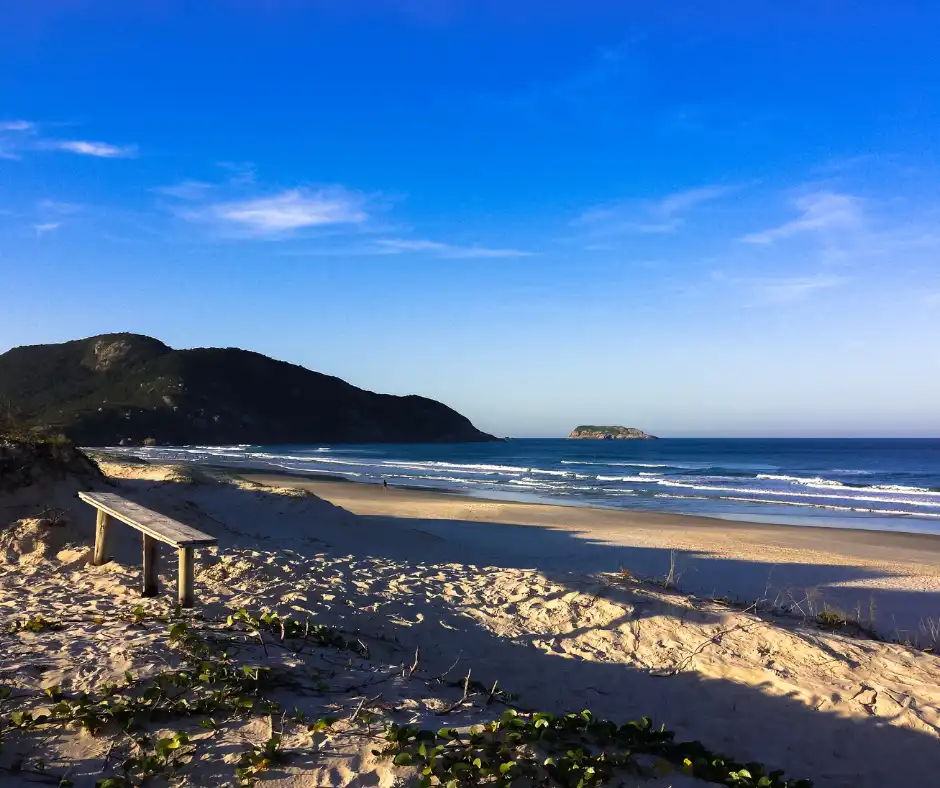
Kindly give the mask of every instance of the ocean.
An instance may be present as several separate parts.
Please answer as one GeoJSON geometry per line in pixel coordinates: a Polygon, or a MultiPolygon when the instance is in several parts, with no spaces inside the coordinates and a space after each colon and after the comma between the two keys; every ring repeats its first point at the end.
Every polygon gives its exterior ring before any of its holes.
{"type": "Polygon", "coordinates": [[[155,460],[180,461],[344,477],[350,480],[446,490],[485,498],[700,515],[746,521],[940,534],[940,439],[699,439],[615,440],[515,439],[501,443],[421,445],[356,445],[189,447],[143,447],[111,449],[155,460]]]}

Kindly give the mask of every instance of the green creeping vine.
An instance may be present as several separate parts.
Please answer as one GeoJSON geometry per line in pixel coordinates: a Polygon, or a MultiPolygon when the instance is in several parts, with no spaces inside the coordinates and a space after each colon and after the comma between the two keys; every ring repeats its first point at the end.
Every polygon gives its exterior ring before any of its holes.
{"type": "Polygon", "coordinates": [[[768,773],[760,763],[741,764],[708,751],[700,742],[676,743],[672,732],[654,729],[648,718],[618,726],[609,720],[595,719],[589,711],[561,716],[545,713],[521,714],[510,708],[499,719],[463,734],[452,728],[443,728],[436,732],[392,724],[386,729],[387,748],[372,753],[381,757],[392,757],[395,765],[416,767],[421,775],[418,785],[422,788],[438,785],[447,788],[484,785],[505,788],[521,778],[532,784],[551,784],[573,788],[605,785],[618,772],[648,775],[676,769],[691,776],[719,784],[741,788],[812,788],[808,780],[786,781],[780,771],[768,773]],[[658,770],[647,766],[635,756],[647,756],[658,763],[658,770]]]}
{"type": "MultiPolygon", "coordinates": [[[[121,684],[106,684],[93,696],[84,692],[68,698],[59,686],[42,690],[50,705],[44,708],[18,709],[5,715],[5,704],[22,700],[13,696],[12,688],[0,686],[0,752],[6,733],[72,726],[96,736],[120,730],[131,744],[132,752],[122,761],[118,772],[97,780],[96,788],[126,788],[143,784],[155,776],[172,777],[194,755],[198,743],[181,731],[157,740],[141,733],[145,724],[199,719],[200,729],[217,732],[225,722],[258,714],[274,715],[280,712],[279,704],[265,697],[262,691],[274,685],[290,683],[290,676],[277,674],[268,667],[236,663],[232,653],[241,641],[259,640],[262,645],[274,643],[297,652],[308,646],[336,648],[366,656],[366,647],[329,627],[283,617],[267,611],[255,616],[242,609],[232,614],[221,627],[208,623],[197,629],[193,622],[179,617],[153,617],[169,625],[167,639],[181,657],[182,666],[137,681],[129,671],[121,684]],[[264,634],[276,635],[266,640],[264,634]]],[[[251,785],[259,773],[285,759],[277,736],[243,753],[235,772],[239,784],[251,785]]],[[[37,632],[52,628],[40,615],[22,622],[15,630],[37,632]]],[[[129,615],[134,623],[142,626],[148,615],[140,606],[129,615]]],[[[335,720],[326,719],[307,726],[314,733],[328,729],[335,720]]],[[[63,788],[72,784],[65,776],[55,783],[63,788]]],[[[36,774],[50,779],[43,764],[36,774]]]]}
{"type": "Polygon", "coordinates": [[[242,752],[236,768],[236,778],[242,785],[252,785],[260,773],[274,766],[285,762],[286,758],[281,746],[281,738],[275,735],[262,745],[255,745],[242,752]]]}
{"type": "Polygon", "coordinates": [[[190,743],[186,733],[178,732],[171,736],[153,741],[150,737],[140,736],[133,739],[134,743],[138,750],[138,754],[127,759],[121,764],[122,774],[103,778],[97,781],[96,788],[130,788],[157,776],[172,777],[176,775],[182,757],[193,753],[194,747],[187,747],[190,743]]]}
{"type": "Polygon", "coordinates": [[[313,624],[308,617],[302,622],[272,611],[265,611],[258,616],[251,615],[245,609],[241,609],[234,614],[227,617],[226,628],[233,629],[241,625],[242,629],[249,632],[267,632],[279,637],[281,641],[288,639],[301,639],[305,644],[351,651],[362,657],[368,657],[368,651],[364,645],[358,641],[348,639],[331,627],[313,624]]]}
{"type": "MultiPolygon", "coordinates": [[[[138,680],[129,671],[121,684],[103,685],[93,697],[85,692],[68,698],[59,686],[45,689],[48,706],[23,708],[30,696],[16,696],[10,688],[0,686],[0,748],[10,732],[41,730],[54,736],[56,727],[75,726],[93,735],[109,735],[123,754],[117,768],[97,781],[96,788],[130,788],[178,776],[188,762],[198,758],[200,746],[230,722],[258,715],[281,716],[281,721],[304,726],[311,736],[358,736],[382,740],[370,726],[379,716],[359,707],[344,730],[335,730],[336,718],[308,720],[299,708],[289,715],[265,695],[267,688],[292,684],[290,672],[235,661],[240,645],[257,640],[263,648],[280,647],[299,653],[309,646],[342,649],[367,658],[366,646],[332,628],[266,611],[255,615],[241,608],[222,622],[152,616],[139,606],[129,616],[139,626],[149,618],[168,623],[168,641],[181,658],[181,667],[138,680]],[[196,723],[207,735],[192,738],[183,730],[158,738],[145,734],[147,724],[196,723]]],[[[385,748],[372,753],[393,759],[394,765],[418,769],[418,787],[468,788],[480,785],[508,788],[511,784],[585,788],[600,786],[625,773],[647,776],[676,770],[706,781],[739,788],[811,788],[809,780],[790,781],[758,764],[742,764],[709,751],[699,742],[676,742],[673,733],[654,728],[648,718],[619,726],[585,711],[578,714],[521,713],[510,707],[499,719],[463,733],[451,727],[433,731],[389,723],[384,732],[385,748]]],[[[235,768],[235,783],[251,787],[264,772],[288,760],[279,734],[242,751],[235,768]]],[[[463,703],[473,693],[508,702],[515,696],[471,681],[470,677],[453,685],[463,687],[463,703]]],[[[44,760],[36,758],[33,776],[64,788],[72,785],[66,774],[58,778],[47,771],[44,760]]],[[[52,624],[39,615],[17,630],[44,631],[52,624]]],[[[16,770],[31,771],[22,763],[16,770]]]]}
{"type": "Polygon", "coordinates": [[[24,632],[39,633],[45,631],[53,631],[62,629],[62,625],[58,622],[46,619],[40,614],[14,622],[9,626],[8,633],[24,632]]]}

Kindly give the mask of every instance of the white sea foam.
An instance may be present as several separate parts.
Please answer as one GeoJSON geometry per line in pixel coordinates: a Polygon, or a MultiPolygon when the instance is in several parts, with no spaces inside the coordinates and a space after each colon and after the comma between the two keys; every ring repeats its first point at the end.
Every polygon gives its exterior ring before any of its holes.
{"type": "Polygon", "coordinates": [[[370,463],[360,463],[338,459],[331,459],[307,455],[276,454],[261,452],[248,452],[245,457],[256,459],[273,460],[288,460],[315,463],[353,465],[362,466],[370,463]]]}
{"type": "Polygon", "coordinates": [[[528,472],[531,473],[555,476],[579,479],[593,478],[591,476],[580,474],[570,471],[531,468],[528,472]]]}
{"type": "Polygon", "coordinates": [[[396,479],[403,479],[417,481],[426,481],[430,480],[457,483],[480,484],[478,480],[469,479],[465,477],[453,477],[433,475],[425,475],[417,476],[401,474],[387,474],[387,478],[396,479]]]}
{"type": "MultiPolygon", "coordinates": [[[[419,468],[446,468],[470,470],[525,473],[530,471],[530,468],[525,467],[488,464],[478,464],[454,463],[439,461],[404,461],[408,466],[419,468]]],[[[401,461],[386,460],[382,460],[377,464],[386,465],[390,465],[401,464],[401,461]]]]}
{"type": "Polygon", "coordinates": [[[577,461],[561,460],[561,464],[572,465],[595,465],[617,467],[671,468],[690,469],[696,469],[702,467],[701,465],[689,465],[658,463],[624,462],[577,461]]]}
{"type": "MultiPolygon", "coordinates": [[[[282,463],[271,462],[269,465],[291,471],[303,471],[310,472],[310,468],[299,468],[293,465],[282,463]]],[[[331,469],[331,473],[336,475],[360,477],[364,474],[356,472],[338,470],[332,471],[331,469]]]]}
{"type": "Polygon", "coordinates": [[[883,492],[893,492],[916,495],[931,495],[940,497],[940,491],[920,487],[896,484],[853,485],[820,477],[803,477],[769,474],[758,474],[756,478],[764,480],[782,481],[816,488],[831,487],[849,490],[863,490],[883,492]]]}
{"type": "Polygon", "coordinates": [[[510,479],[509,484],[548,489],[570,489],[568,485],[562,482],[556,482],[534,479],[527,477],[519,479],[510,479]]]}
{"type": "Polygon", "coordinates": [[[870,495],[856,495],[846,494],[854,491],[863,492],[857,488],[844,488],[838,492],[826,493],[815,493],[796,491],[744,488],[709,485],[698,485],[684,482],[659,480],[658,485],[705,491],[739,493],[755,495],[763,495],[802,498],[829,499],[838,499],[877,503],[898,504],[930,508],[940,508],[940,497],[935,501],[874,497],[870,495]]]}
{"type": "MultiPolygon", "coordinates": [[[[719,496],[719,500],[750,503],[793,506],[824,509],[838,511],[844,511],[891,516],[925,517],[940,518],[940,513],[922,512],[914,512],[903,510],[895,510],[864,507],[860,507],[792,501],[767,500],[763,499],[726,496],[719,496]]],[[[715,500],[710,496],[686,495],[680,495],[664,493],[658,493],[654,497],[661,498],[707,500],[715,500]]]]}

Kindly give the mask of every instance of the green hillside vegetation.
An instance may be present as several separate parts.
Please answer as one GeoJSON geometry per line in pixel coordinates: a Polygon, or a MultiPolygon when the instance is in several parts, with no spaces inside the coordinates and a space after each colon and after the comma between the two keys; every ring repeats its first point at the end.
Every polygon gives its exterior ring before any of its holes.
{"type": "Polygon", "coordinates": [[[131,334],[111,334],[58,344],[17,347],[0,356],[0,412],[21,431],[39,430],[63,434],[81,445],[115,445],[122,441],[212,445],[245,443],[448,442],[496,440],[475,428],[468,419],[439,402],[419,396],[392,396],[362,390],[339,379],[252,352],[233,348],[174,350],[154,338],[131,334]]]}

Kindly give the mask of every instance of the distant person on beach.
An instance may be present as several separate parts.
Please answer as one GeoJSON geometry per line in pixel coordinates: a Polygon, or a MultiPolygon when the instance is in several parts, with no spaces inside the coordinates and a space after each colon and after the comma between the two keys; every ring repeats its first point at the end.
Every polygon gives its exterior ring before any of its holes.
{"type": "Polygon", "coordinates": [[[383,479],[383,489],[387,490],[388,488],[388,486],[387,481],[383,479]]]}

